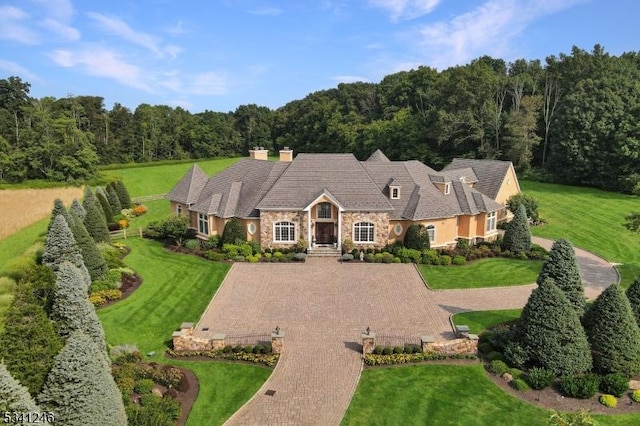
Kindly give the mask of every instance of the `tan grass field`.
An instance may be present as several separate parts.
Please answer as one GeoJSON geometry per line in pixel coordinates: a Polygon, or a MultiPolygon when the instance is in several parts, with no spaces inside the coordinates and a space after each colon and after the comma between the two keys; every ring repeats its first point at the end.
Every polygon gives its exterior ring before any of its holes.
{"type": "Polygon", "coordinates": [[[53,208],[53,203],[56,198],[60,198],[64,202],[66,206],[69,206],[74,198],[81,200],[83,195],[83,188],[77,187],[69,187],[65,188],[33,189],[4,190],[0,190],[0,240],[1,240],[29,225],[48,216],[53,208]]]}

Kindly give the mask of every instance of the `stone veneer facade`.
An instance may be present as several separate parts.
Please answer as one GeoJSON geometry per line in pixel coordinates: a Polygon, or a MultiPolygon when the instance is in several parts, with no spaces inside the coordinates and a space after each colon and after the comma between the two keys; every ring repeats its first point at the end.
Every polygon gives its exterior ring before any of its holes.
{"type": "Polygon", "coordinates": [[[348,239],[352,241],[356,248],[379,248],[385,246],[389,240],[389,216],[387,212],[342,212],[342,240],[348,239]],[[375,231],[374,243],[368,244],[355,242],[353,235],[354,230],[353,225],[359,222],[369,222],[374,224],[374,233],[375,231]]]}
{"type": "Polygon", "coordinates": [[[260,241],[262,249],[269,248],[289,248],[295,245],[301,239],[306,241],[307,233],[307,212],[301,211],[260,211],[260,241]],[[274,224],[283,221],[295,223],[295,241],[291,243],[274,243],[274,224]]]}

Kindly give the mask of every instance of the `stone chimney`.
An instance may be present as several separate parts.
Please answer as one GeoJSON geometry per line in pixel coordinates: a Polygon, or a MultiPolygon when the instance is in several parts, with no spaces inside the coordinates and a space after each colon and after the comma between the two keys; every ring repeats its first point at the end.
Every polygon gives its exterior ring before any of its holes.
{"type": "Polygon", "coordinates": [[[263,147],[255,147],[251,150],[249,150],[249,154],[251,159],[264,160],[264,161],[268,160],[268,150],[263,147]]]}
{"type": "Polygon", "coordinates": [[[280,161],[286,162],[290,162],[293,161],[293,149],[292,151],[289,147],[285,147],[279,151],[279,155],[280,161]]]}

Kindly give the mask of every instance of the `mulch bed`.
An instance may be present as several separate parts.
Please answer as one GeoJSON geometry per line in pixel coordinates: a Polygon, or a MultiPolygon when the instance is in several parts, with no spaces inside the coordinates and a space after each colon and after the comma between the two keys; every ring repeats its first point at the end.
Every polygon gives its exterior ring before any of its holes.
{"type": "Polygon", "coordinates": [[[180,369],[188,384],[187,390],[184,392],[178,392],[177,400],[181,403],[181,414],[176,423],[179,426],[185,425],[193,405],[199,393],[199,383],[194,373],[187,369],[176,367],[180,369]]]}
{"type": "Polygon", "coordinates": [[[549,388],[542,390],[530,390],[522,392],[512,388],[505,379],[486,372],[488,378],[505,391],[515,397],[528,402],[534,405],[547,409],[568,412],[574,412],[582,410],[596,414],[617,414],[640,413],[640,403],[634,403],[631,399],[628,394],[618,399],[618,404],[616,408],[608,408],[601,404],[598,400],[601,393],[597,393],[594,397],[585,400],[566,397],[562,396],[555,388],[549,388]]]}

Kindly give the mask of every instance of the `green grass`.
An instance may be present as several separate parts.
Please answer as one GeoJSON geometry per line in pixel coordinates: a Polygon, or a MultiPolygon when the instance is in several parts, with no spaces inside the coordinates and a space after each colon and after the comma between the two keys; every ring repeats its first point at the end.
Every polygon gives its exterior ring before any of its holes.
{"type": "Polygon", "coordinates": [[[533,196],[539,201],[540,216],[547,221],[546,225],[532,228],[532,235],[553,239],[568,238],[574,245],[593,252],[611,262],[621,263],[631,266],[620,268],[624,282],[628,283],[640,274],[640,234],[635,234],[624,228],[625,216],[634,211],[640,211],[640,197],[621,194],[594,189],[526,181],[521,181],[521,188],[523,192],[533,196]]]}
{"type": "Polygon", "coordinates": [[[197,163],[202,170],[210,176],[218,173],[241,159],[242,158],[226,158],[202,161],[194,160],[192,162],[175,164],[160,165],[133,167],[128,167],[120,169],[106,170],[101,171],[101,174],[107,178],[118,178],[122,179],[126,186],[132,197],[167,193],[191,167],[193,163],[197,163]]]}
{"type": "Polygon", "coordinates": [[[474,334],[479,334],[483,331],[496,325],[514,320],[520,317],[522,310],[520,309],[514,309],[510,310],[497,310],[477,311],[454,314],[452,318],[455,325],[465,325],[469,326],[470,332],[474,334]]]}
{"type": "Polygon", "coordinates": [[[482,365],[463,366],[455,365],[418,365],[399,368],[382,368],[363,371],[360,382],[341,425],[514,425],[546,425],[547,412],[509,395],[486,378],[482,365]]]}
{"type": "MultiPolygon", "coordinates": [[[[348,410],[341,424],[345,426],[370,425],[459,425],[471,426],[516,425],[537,426],[546,425],[551,412],[532,405],[506,393],[487,378],[482,365],[461,366],[457,365],[416,365],[397,368],[382,368],[363,371],[360,381],[348,410]]],[[[638,415],[628,414],[612,416],[594,416],[600,425],[638,425],[638,415]]]]}
{"type": "Polygon", "coordinates": [[[182,322],[197,322],[229,269],[229,265],[224,263],[215,263],[190,255],[175,254],[164,250],[159,243],[137,238],[132,238],[126,241],[133,251],[125,259],[126,264],[143,277],[143,283],[129,298],[98,311],[106,333],[108,343],[113,345],[135,343],[144,354],[154,350],[159,356],[165,349],[173,331],[177,330],[182,322]]]}
{"type": "Polygon", "coordinates": [[[457,266],[443,266],[419,265],[419,269],[431,289],[439,289],[470,288],[506,286],[529,284],[535,282],[542,265],[542,261],[528,260],[521,260],[506,258],[487,258],[474,261],[468,264],[457,266]]]}
{"type": "Polygon", "coordinates": [[[47,229],[49,217],[24,228],[18,232],[0,240],[0,275],[5,274],[11,263],[22,254],[29,251],[40,237],[44,238],[47,229]]]}

